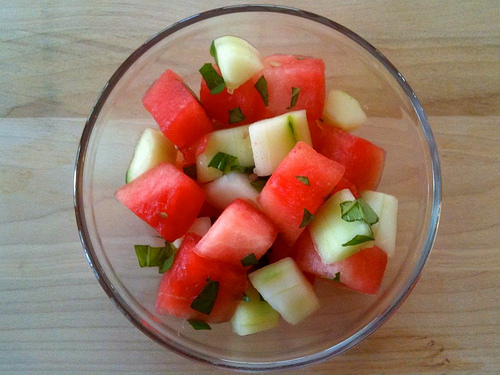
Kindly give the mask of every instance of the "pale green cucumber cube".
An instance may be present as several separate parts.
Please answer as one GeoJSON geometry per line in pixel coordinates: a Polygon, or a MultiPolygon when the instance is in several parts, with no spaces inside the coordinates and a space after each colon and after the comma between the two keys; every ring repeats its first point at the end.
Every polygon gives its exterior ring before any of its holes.
{"type": "Polygon", "coordinates": [[[342,219],[340,204],[346,201],[352,201],[356,199],[352,194],[349,189],[345,189],[338,192],[325,202],[320,208],[315,215],[314,221],[309,226],[310,234],[316,248],[323,262],[327,264],[335,262],[341,261],[354,254],[363,248],[373,246],[373,241],[364,242],[357,245],[349,246],[341,246],[358,235],[371,237],[372,233],[369,225],[363,221],[357,221],[349,222],[342,219]]]}
{"type": "Polygon", "coordinates": [[[271,175],[281,162],[289,153],[298,141],[304,142],[312,146],[311,136],[310,134],[305,110],[291,112],[268,119],[261,120],[250,125],[249,131],[255,166],[254,173],[260,176],[267,176],[271,175]]]}
{"type": "Polygon", "coordinates": [[[285,258],[277,262],[271,264],[249,274],[249,278],[252,284],[263,297],[274,309],[278,311],[285,321],[294,325],[299,323],[319,308],[319,301],[312,286],[305,277],[291,258],[285,258]]]}
{"type": "MultiPolygon", "coordinates": [[[[208,217],[198,217],[200,218],[196,218],[194,222],[191,227],[190,227],[186,233],[193,233],[198,235],[202,237],[207,233],[211,226],[211,219],[208,217]]],[[[173,242],[173,245],[179,248],[184,238],[184,236],[177,239],[173,242]]]]}
{"type": "Polygon", "coordinates": [[[164,162],[175,164],[178,152],[172,142],[165,137],[161,131],[153,129],[147,128],[142,133],[137,143],[132,160],[126,174],[126,183],[130,182],[144,173],[149,170],[164,162]]]}
{"type": "Polygon", "coordinates": [[[361,196],[370,206],[375,212],[379,218],[378,223],[372,225],[375,240],[374,245],[377,246],[386,252],[389,257],[393,257],[396,247],[397,218],[398,204],[398,200],[392,195],[374,191],[362,191],[361,196]]]}
{"type": "Polygon", "coordinates": [[[250,182],[248,175],[234,171],[215,179],[214,181],[213,181],[203,186],[206,193],[206,198],[208,202],[221,211],[231,204],[235,199],[240,198],[257,205],[257,201],[258,191],[253,188],[250,182]]]}
{"type": "Polygon", "coordinates": [[[205,151],[201,154],[197,156],[196,165],[198,182],[209,182],[223,175],[223,173],[216,168],[208,166],[210,162],[217,153],[222,152],[237,157],[239,165],[243,167],[252,167],[254,164],[252,150],[250,143],[249,130],[249,125],[246,125],[233,128],[215,131],[211,133],[207,136],[207,141],[205,151]]]}
{"type": "Polygon", "coordinates": [[[259,52],[247,41],[238,37],[232,36],[225,36],[217,38],[212,42],[215,48],[217,65],[218,65],[227,88],[230,91],[235,89],[247,81],[256,73],[263,68],[259,52]]]}
{"type": "Polygon", "coordinates": [[[323,119],[325,124],[337,127],[349,132],[354,130],[357,128],[367,120],[367,116],[356,99],[352,97],[344,91],[336,90],[330,90],[327,97],[323,111],[323,119]]]}
{"type": "Polygon", "coordinates": [[[250,285],[245,292],[246,295],[249,299],[249,301],[241,301],[234,314],[231,320],[233,331],[241,336],[255,333],[271,329],[277,326],[279,322],[279,313],[270,306],[268,302],[262,300],[258,292],[250,285]]]}

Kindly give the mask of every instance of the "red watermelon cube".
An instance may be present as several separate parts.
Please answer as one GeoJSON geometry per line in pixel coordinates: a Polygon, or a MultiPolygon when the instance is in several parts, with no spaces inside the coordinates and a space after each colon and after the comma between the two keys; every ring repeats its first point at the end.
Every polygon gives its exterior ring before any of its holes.
{"type": "Polygon", "coordinates": [[[365,139],[331,126],[325,125],[321,126],[319,132],[316,130],[311,132],[312,139],[314,147],[319,153],[345,166],[345,173],[344,177],[356,186],[358,190],[376,190],[382,174],[385,160],[385,150],[379,147],[365,139]]]}
{"type": "Polygon", "coordinates": [[[305,228],[302,225],[306,210],[311,214],[315,213],[341,178],[344,172],[344,167],[338,163],[331,160],[318,153],[310,146],[303,142],[298,142],[273,173],[257,199],[264,213],[271,219],[282,234],[285,241],[290,244],[294,243],[305,228]]]}
{"type": "Polygon", "coordinates": [[[171,242],[185,234],[196,218],[205,200],[205,192],[198,184],[170,163],[163,163],[146,172],[116,192],[115,197],[139,217],[157,230],[162,237],[171,242]]]}
{"type": "Polygon", "coordinates": [[[201,240],[194,250],[199,255],[208,259],[216,260],[236,266],[242,267],[241,260],[252,253],[258,260],[271,247],[277,235],[277,231],[271,221],[261,212],[251,204],[241,199],[236,199],[225,209],[210,229],[201,240]]]}
{"type": "Polygon", "coordinates": [[[248,284],[245,270],[240,267],[232,267],[220,262],[198,256],[193,250],[200,239],[198,235],[188,232],[177,252],[172,266],[163,276],[159,286],[156,303],[156,309],[158,313],[171,315],[178,318],[191,319],[214,323],[224,322],[230,320],[242,298],[248,284]],[[218,290],[213,308],[208,315],[192,308],[191,304],[200,294],[208,280],[218,283],[218,290]]]}
{"type": "Polygon", "coordinates": [[[267,88],[269,99],[268,112],[267,117],[273,117],[291,111],[300,110],[305,109],[309,120],[316,120],[321,117],[325,99],[325,65],[323,60],[307,57],[301,57],[290,55],[272,55],[263,59],[264,68],[252,78],[256,80],[264,74],[267,84],[267,88]],[[296,102],[292,107],[292,88],[299,89],[296,102]]]}
{"type": "Polygon", "coordinates": [[[315,247],[307,229],[300,237],[295,244],[294,249],[290,251],[299,268],[303,271],[313,274],[317,276],[329,279],[335,284],[356,291],[366,294],[377,294],[384,275],[388,259],[386,252],[377,247],[366,248],[342,261],[329,264],[323,263],[315,247]]]}
{"type": "Polygon", "coordinates": [[[142,101],[144,106],[151,114],[158,124],[163,134],[177,146],[181,148],[192,143],[202,136],[212,131],[213,127],[212,123],[200,103],[183,81],[183,79],[171,70],[166,70],[158,80],[152,84],[144,96],[142,101]]]}

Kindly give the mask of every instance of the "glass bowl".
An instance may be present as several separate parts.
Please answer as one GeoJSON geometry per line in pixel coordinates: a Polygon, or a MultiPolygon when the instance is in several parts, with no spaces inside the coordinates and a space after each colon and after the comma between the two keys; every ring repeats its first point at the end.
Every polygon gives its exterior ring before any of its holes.
{"type": "Polygon", "coordinates": [[[221,367],[251,371],[265,371],[303,366],[336,356],[362,341],[384,323],[398,308],[413,288],[429,255],[437,231],[441,199],[440,167],[434,139],[422,107],[408,83],[392,64],[375,48],[355,33],[328,19],[305,11],[281,6],[254,6],[246,5],[221,8],[198,14],[174,24],[157,34],[137,49],[118,69],[105,86],[86,123],[78,151],[75,170],[74,203],[81,241],[88,260],[100,284],[119,309],[144,333],[165,347],[186,357],[221,367]],[[308,55],[323,59],[326,65],[326,87],[345,90],[360,101],[370,120],[355,132],[387,150],[385,168],[378,190],[394,195],[399,199],[397,251],[390,261],[378,295],[370,296],[332,288],[329,284],[318,281],[315,287],[321,302],[321,309],[298,326],[291,326],[282,321],[276,329],[241,338],[232,332],[230,323],[212,326],[212,331],[195,331],[184,321],[167,316],[160,316],[154,312],[155,297],[160,277],[157,270],[139,268],[133,244],[162,245],[157,233],[115,200],[114,194],[125,182],[125,174],[139,136],[145,127],[156,127],[154,120],[142,106],[141,99],[148,87],[168,68],[179,73],[196,92],[201,80],[198,70],[205,62],[210,62],[209,45],[214,38],[228,34],[240,36],[256,46],[263,56],[278,53],[308,55]]]}

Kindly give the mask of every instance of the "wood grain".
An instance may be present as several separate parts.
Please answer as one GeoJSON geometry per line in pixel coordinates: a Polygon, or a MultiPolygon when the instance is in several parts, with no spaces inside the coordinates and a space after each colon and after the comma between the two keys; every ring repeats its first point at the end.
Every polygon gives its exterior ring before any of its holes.
{"type": "MultiPolygon", "coordinates": [[[[19,1],[0,1],[0,227],[0,374],[218,374],[223,371],[204,366],[170,353],[143,335],[114,307],[100,287],[87,263],[78,238],[72,202],[73,167],[77,146],[86,117],[100,89],[121,62],[148,37],[173,22],[206,9],[229,4],[221,0],[202,4],[193,0],[161,2],[103,1],[19,1]]],[[[440,152],[443,178],[443,210],[437,241],[418,285],[396,314],[380,329],[361,344],[336,359],[301,370],[296,374],[449,373],[459,374],[500,373],[500,215],[500,109],[500,29],[498,1],[383,1],[291,1],[286,2],[338,21],[367,38],[392,60],[413,86],[427,111],[440,152]]]]}

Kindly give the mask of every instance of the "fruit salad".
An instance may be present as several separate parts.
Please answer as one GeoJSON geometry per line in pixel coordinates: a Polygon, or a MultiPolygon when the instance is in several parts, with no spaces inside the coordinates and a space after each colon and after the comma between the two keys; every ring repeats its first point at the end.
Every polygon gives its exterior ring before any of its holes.
{"type": "Polygon", "coordinates": [[[178,74],[168,69],[152,84],[143,97],[143,104],[159,127],[143,131],[126,174],[126,184],[115,193],[116,199],[156,230],[165,241],[165,246],[134,245],[140,267],[157,267],[160,275],[155,311],[189,321],[194,330],[208,330],[215,323],[231,322],[234,332],[240,336],[275,328],[281,319],[292,325],[298,324],[316,311],[321,305],[314,288],[315,278],[328,280],[333,294],[341,287],[356,293],[377,294],[389,260],[396,250],[397,198],[376,190],[383,171],[385,156],[384,149],[352,133],[360,126],[366,126],[367,117],[359,102],[343,90],[325,87],[325,61],[309,56],[277,54],[263,57],[249,42],[234,36],[223,36],[214,40],[207,50],[207,63],[200,68],[200,89],[198,97],[178,74]]]}

